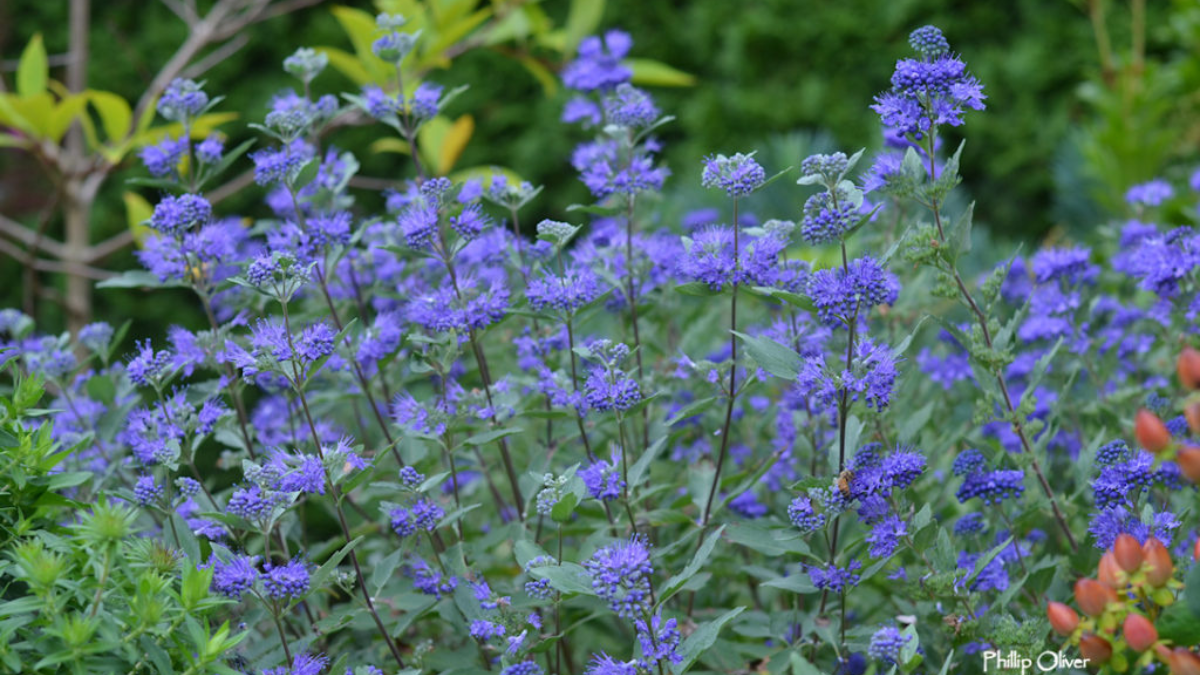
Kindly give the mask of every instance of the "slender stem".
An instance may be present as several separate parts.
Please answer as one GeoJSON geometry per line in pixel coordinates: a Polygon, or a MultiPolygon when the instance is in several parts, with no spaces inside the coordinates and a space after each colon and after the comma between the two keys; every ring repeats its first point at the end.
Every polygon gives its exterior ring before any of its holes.
{"type": "MultiPolygon", "coordinates": [[[[1021,444],[1022,452],[1030,456],[1030,464],[1043,491],[1049,500],[1054,516],[1072,551],[1077,553],[1078,545],[1033,449],[1020,416],[1017,412],[1002,369],[998,368],[992,371],[1000,389],[1009,421],[1021,444]]],[[[950,265],[950,269],[960,294],[979,324],[987,349],[993,349],[993,343],[988,323],[988,317],[974,299],[958,271],[956,266],[950,265]]],[[[944,242],[946,238],[938,201],[934,199],[927,205],[933,214],[940,241],[944,242]]],[[[932,172],[934,143],[933,135],[930,133],[928,152],[932,172]]]]}
{"type": "Polygon", "coordinates": [[[736,278],[740,265],[739,250],[738,201],[736,196],[733,200],[733,244],[734,272],[735,280],[732,286],[731,300],[730,339],[731,361],[729,377],[728,400],[725,418],[721,433],[721,444],[713,478],[700,524],[702,529],[700,540],[701,545],[704,539],[703,530],[710,521],[714,499],[719,487],[722,470],[728,451],[733,411],[737,394],[736,382],[737,364],[737,308],[738,286],[736,278]]]}
{"type": "MultiPolygon", "coordinates": [[[[397,663],[402,670],[406,667],[404,660],[397,646],[384,625],[375,607],[355,551],[351,548],[348,555],[354,568],[357,580],[367,607],[379,631],[397,663]]],[[[304,381],[301,376],[298,364],[293,358],[291,362],[295,386],[312,439],[324,468],[325,457],[320,438],[308,406],[304,390],[304,381]]],[[[352,540],[351,533],[341,503],[341,492],[325,468],[324,472],[344,539],[349,544],[352,540]]],[[[291,353],[296,354],[286,303],[281,303],[287,337],[291,353]]]]}
{"type": "MultiPolygon", "coordinates": [[[[627,290],[631,313],[639,387],[644,386],[644,375],[635,282],[635,274],[632,243],[634,231],[635,196],[630,194],[627,202],[626,225],[626,246],[627,290]]],[[[643,450],[649,447],[648,412],[648,407],[642,407],[643,450]]],[[[735,201],[735,215],[736,213],[736,199],[735,201]]]]}
{"type": "MultiPolygon", "coordinates": [[[[478,365],[493,426],[499,426],[491,391],[492,380],[485,353],[480,346],[476,330],[472,326],[469,330],[469,340],[478,365]]],[[[515,502],[514,506],[519,520],[523,523],[525,519],[524,509],[525,503],[506,438],[501,436],[498,441],[504,467],[510,483],[515,502]]],[[[449,250],[446,245],[444,232],[439,231],[442,251],[442,260],[450,278],[453,290],[458,301],[464,303],[463,297],[449,250]]]]}

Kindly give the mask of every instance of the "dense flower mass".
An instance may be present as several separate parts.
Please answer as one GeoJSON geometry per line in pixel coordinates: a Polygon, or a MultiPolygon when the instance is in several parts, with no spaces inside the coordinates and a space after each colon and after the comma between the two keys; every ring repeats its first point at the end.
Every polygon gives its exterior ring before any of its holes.
{"type": "MultiPolygon", "coordinates": [[[[983,89],[937,27],[919,27],[875,109],[887,124],[873,168],[814,134],[773,153],[693,156],[694,185],[669,185],[666,161],[687,148],[657,92],[690,76],[636,56],[628,33],[582,36],[593,6],[575,2],[564,25],[534,2],[466,11],[467,1],[406,18],[335,8],[355,51],[300,49],[283,63],[291,83],[260,92],[259,140],[224,147],[242,136],[199,83],[176,80],[121,139],[106,136],[124,117],[114,95],[36,90],[43,53],[35,42],[20,59],[14,92],[0,97],[0,143],[35,148],[50,169],[61,156],[41,125],[67,130],[79,105],[86,160],[63,177],[64,198],[90,173],[141,156],[127,199],[143,269],[117,275],[119,235],[70,260],[72,271],[103,278],[96,314],[142,301],[141,287],[171,287],[135,317],[92,321],[77,283],[53,283],[59,217],[33,238],[9,237],[29,255],[15,288],[28,310],[0,310],[0,614],[4,615],[0,664],[21,671],[68,662],[82,672],[203,671],[298,675],[489,670],[505,675],[663,675],[674,672],[932,672],[971,669],[972,655],[1011,648],[1097,656],[1095,667],[1162,672],[1200,663],[1185,635],[1190,558],[1200,556],[1193,484],[1200,481],[1199,169],[1178,165],[1137,186],[1104,184],[1121,220],[1069,228],[1014,255],[972,224],[995,217],[955,192],[962,160],[941,128],[984,106],[983,89]],[[532,182],[527,152],[554,152],[554,134],[495,158],[478,134],[513,122],[499,108],[460,112],[455,63],[476,47],[509,54],[551,92],[557,66],[570,94],[562,114],[578,144],[567,160],[581,180],[573,207],[532,182]],[[795,187],[772,184],[758,158],[782,160],[808,146],[795,187]],[[362,89],[337,96],[319,76],[330,65],[362,89]],[[372,161],[360,149],[329,145],[370,138],[372,161]],[[1042,610],[1065,643],[1047,642],[1042,610]],[[152,309],[179,310],[156,325],[152,309]],[[1092,566],[1098,579],[1071,583],[1092,566]]],[[[1146,65],[1147,84],[1170,70],[1146,65]]]]}

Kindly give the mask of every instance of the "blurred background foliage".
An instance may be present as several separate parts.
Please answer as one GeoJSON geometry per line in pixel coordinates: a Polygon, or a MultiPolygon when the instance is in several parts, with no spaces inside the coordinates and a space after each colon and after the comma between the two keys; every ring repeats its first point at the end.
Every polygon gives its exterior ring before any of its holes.
{"type": "MultiPolygon", "coordinates": [[[[913,28],[929,23],[940,26],[986,88],[988,111],[969,116],[961,137],[946,138],[948,148],[967,138],[962,167],[967,190],[977,202],[977,228],[993,239],[1035,247],[1046,238],[1086,239],[1089,230],[1107,219],[1125,217],[1123,193],[1129,186],[1163,174],[1185,184],[1200,151],[1200,7],[1196,0],[1013,0],[993,4],[953,0],[839,0],[748,0],[744,2],[688,2],[681,0],[544,0],[524,15],[565,26],[575,5],[589,7],[602,28],[623,27],[635,38],[632,56],[657,60],[694,76],[694,86],[649,86],[663,112],[678,118],[662,131],[665,161],[675,174],[668,183],[666,223],[715,199],[699,190],[700,159],[707,154],[756,150],[770,172],[796,165],[810,151],[880,146],[878,118],[868,109],[874,95],[888,88],[895,60],[911,54],[905,38],[913,28]]],[[[446,113],[452,118],[470,114],[474,129],[455,168],[498,165],[547,188],[521,219],[528,228],[545,217],[578,220],[564,208],[589,199],[567,162],[579,132],[557,121],[567,94],[544,77],[559,70],[565,56],[542,42],[519,38],[457,55],[450,69],[433,68],[426,78],[449,87],[470,85],[446,113]]],[[[221,127],[231,147],[256,135],[245,124],[262,120],[272,96],[294,85],[279,64],[300,45],[353,49],[329,1],[250,26],[247,45],[203,75],[208,93],[227,97],[217,110],[238,112],[242,117],[221,127]]],[[[88,85],[134,100],[186,36],[186,26],[162,4],[141,0],[93,2],[88,85]]],[[[16,61],[33,34],[43,34],[54,79],[62,79],[54,57],[68,51],[67,2],[11,0],[0,4],[0,50],[6,87],[11,91],[16,61]]],[[[27,225],[38,219],[53,185],[31,156],[0,147],[0,213],[27,225]]],[[[107,290],[96,293],[96,316],[135,318],[134,335],[160,334],[165,323],[202,324],[182,300],[161,291],[145,298],[139,291],[107,290]]],[[[326,141],[358,153],[363,175],[385,185],[411,173],[408,158],[388,152],[368,152],[381,127],[340,127],[326,141]]],[[[92,219],[95,241],[129,227],[123,196],[129,179],[146,173],[132,154],[101,190],[92,219]]],[[[759,203],[762,217],[798,218],[804,193],[782,180],[759,203]]],[[[6,256],[0,264],[0,306],[21,306],[21,265],[6,256]]],[[[216,207],[224,214],[265,215],[261,191],[252,185],[216,207]]],[[[349,78],[332,67],[313,84],[317,94],[357,90],[349,78]]],[[[40,326],[63,325],[61,308],[40,301],[36,318],[40,326]]],[[[138,264],[128,249],[104,262],[118,272],[138,264]]],[[[377,191],[363,190],[359,206],[370,210],[381,204],[377,191]]],[[[342,3],[373,14],[388,1],[342,3]]],[[[158,199],[153,189],[136,188],[151,204],[158,199]]]]}

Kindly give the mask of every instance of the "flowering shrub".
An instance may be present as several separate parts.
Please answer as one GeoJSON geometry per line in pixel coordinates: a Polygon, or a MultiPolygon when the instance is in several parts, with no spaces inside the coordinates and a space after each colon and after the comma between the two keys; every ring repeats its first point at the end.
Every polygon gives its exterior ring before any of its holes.
{"type": "MultiPolygon", "coordinates": [[[[657,160],[665,118],[623,60],[635,48],[620,30],[585,40],[561,77],[573,94],[562,117],[582,130],[570,163],[595,200],[523,234],[519,215],[540,190],[501,171],[438,177],[419,162],[419,130],[453,104],[456,89],[399,80],[399,66],[421,43],[400,17],[380,16],[373,54],[398,69],[389,85],[313,100],[307,87],[326,67],[325,55],[302,49],[284,63],[304,90],[275,97],[257,149],[225,149],[218,135],[194,144],[189,125],[220,103],[195,82],[173,83],[158,108],[184,132],[141,154],[161,193],[137,270],[107,285],[188,288],[209,322],[125,345],[122,330],[97,322],[72,335],[44,336],[19,311],[0,311],[3,358],[17,385],[0,442],[8,456],[1,665],[14,672],[51,672],[69,659],[77,669],[296,674],[498,670],[502,675],[721,672],[983,672],[991,658],[1056,649],[1049,629],[1071,636],[1082,658],[1119,670],[1133,665],[1099,634],[1124,621],[1121,643],[1177,672],[1194,672],[1200,607],[1189,600],[1156,625],[1159,610],[1200,585],[1177,561],[1198,537],[1190,525],[1198,404],[1177,418],[1163,366],[1194,331],[1198,236],[1155,220],[1174,188],[1142,186],[1127,197],[1136,218],[1088,243],[1004,257],[978,279],[960,269],[973,244],[971,207],[954,206],[963,145],[947,155],[940,132],[985,109],[985,90],[938,28],[921,27],[874,108],[884,124],[884,150],[800,157],[794,213],[760,213],[759,192],[790,169],[763,166],[751,151],[701,157],[702,182],[726,207],[666,223],[660,196],[672,173],[657,160]],[[350,190],[355,154],[323,141],[341,115],[372,119],[410,148],[411,175],[382,195],[386,210],[371,214],[350,190]],[[207,183],[236,163],[250,165],[269,214],[251,222],[220,212],[204,197],[207,183]],[[1075,588],[1085,620],[1064,604],[1076,571],[1114,558],[1122,571],[1075,588]],[[86,581],[51,572],[65,555],[77,558],[86,581]],[[43,380],[52,403],[32,409],[43,380]]],[[[1188,350],[1179,377],[1189,387],[1200,383],[1200,356],[1188,350]]]]}

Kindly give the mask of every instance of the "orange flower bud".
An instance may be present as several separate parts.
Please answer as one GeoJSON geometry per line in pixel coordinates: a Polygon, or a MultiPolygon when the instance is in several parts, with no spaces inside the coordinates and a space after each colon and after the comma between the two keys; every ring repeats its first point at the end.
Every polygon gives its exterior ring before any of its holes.
{"type": "Polygon", "coordinates": [[[1161,659],[1169,665],[1172,675],[1200,675],[1200,658],[1184,647],[1177,647],[1173,650],[1161,645],[1157,645],[1156,650],[1161,659]]]}
{"type": "Polygon", "coordinates": [[[1153,453],[1159,453],[1170,445],[1171,440],[1169,431],[1159,417],[1150,411],[1143,408],[1136,413],[1135,420],[1135,436],[1140,446],[1153,453]]]}
{"type": "Polygon", "coordinates": [[[1190,346],[1185,346],[1177,358],[1177,370],[1180,382],[1185,387],[1192,390],[1200,389],[1200,352],[1190,346]]]}
{"type": "Polygon", "coordinates": [[[1190,481],[1194,483],[1200,484],[1200,448],[1192,446],[1185,446],[1179,450],[1176,460],[1181,472],[1190,481]]]}
{"type": "Polygon", "coordinates": [[[1123,626],[1123,635],[1128,645],[1136,651],[1143,652],[1150,648],[1158,639],[1157,631],[1151,622],[1144,616],[1130,613],[1126,616],[1123,626]]]}
{"type": "Polygon", "coordinates": [[[1200,401],[1195,401],[1184,406],[1184,415],[1193,433],[1200,434],[1200,401]]]}
{"type": "Polygon", "coordinates": [[[1084,578],[1077,581],[1074,588],[1076,602],[1085,615],[1094,617],[1102,615],[1110,602],[1118,602],[1118,597],[1114,589],[1090,578],[1084,578]]]}
{"type": "Polygon", "coordinates": [[[1143,547],[1143,551],[1147,567],[1146,576],[1148,583],[1153,587],[1162,587],[1173,577],[1174,567],[1169,551],[1161,541],[1154,537],[1149,537],[1143,547]]]}
{"type": "Polygon", "coordinates": [[[1121,570],[1111,549],[1102,555],[1098,568],[1098,578],[1100,582],[1114,589],[1120,589],[1124,585],[1119,581],[1118,574],[1121,570]]]}
{"type": "Polygon", "coordinates": [[[1142,546],[1130,533],[1122,533],[1116,540],[1113,546],[1114,557],[1121,568],[1130,574],[1139,569],[1143,560],[1142,546]]]}
{"type": "Polygon", "coordinates": [[[1098,665],[1106,663],[1111,657],[1113,652],[1111,644],[1105,639],[1092,633],[1089,633],[1082,636],[1079,647],[1081,656],[1089,661],[1089,665],[1098,665]]]}
{"type": "Polygon", "coordinates": [[[1062,603],[1053,601],[1048,603],[1047,610],[1047,615],[1050,623],[1055,632],[1064,636],[1069,635],[1075,630],[1079,623],[1079,618],[1077,613],[1070,607],[1062,603]]]}
{"type": "Polygon", "coordinates": [[[1200,540],[1197,540],[1194,546],[1193,551],[1193,559],[1200,561],[1200,540]]]}

